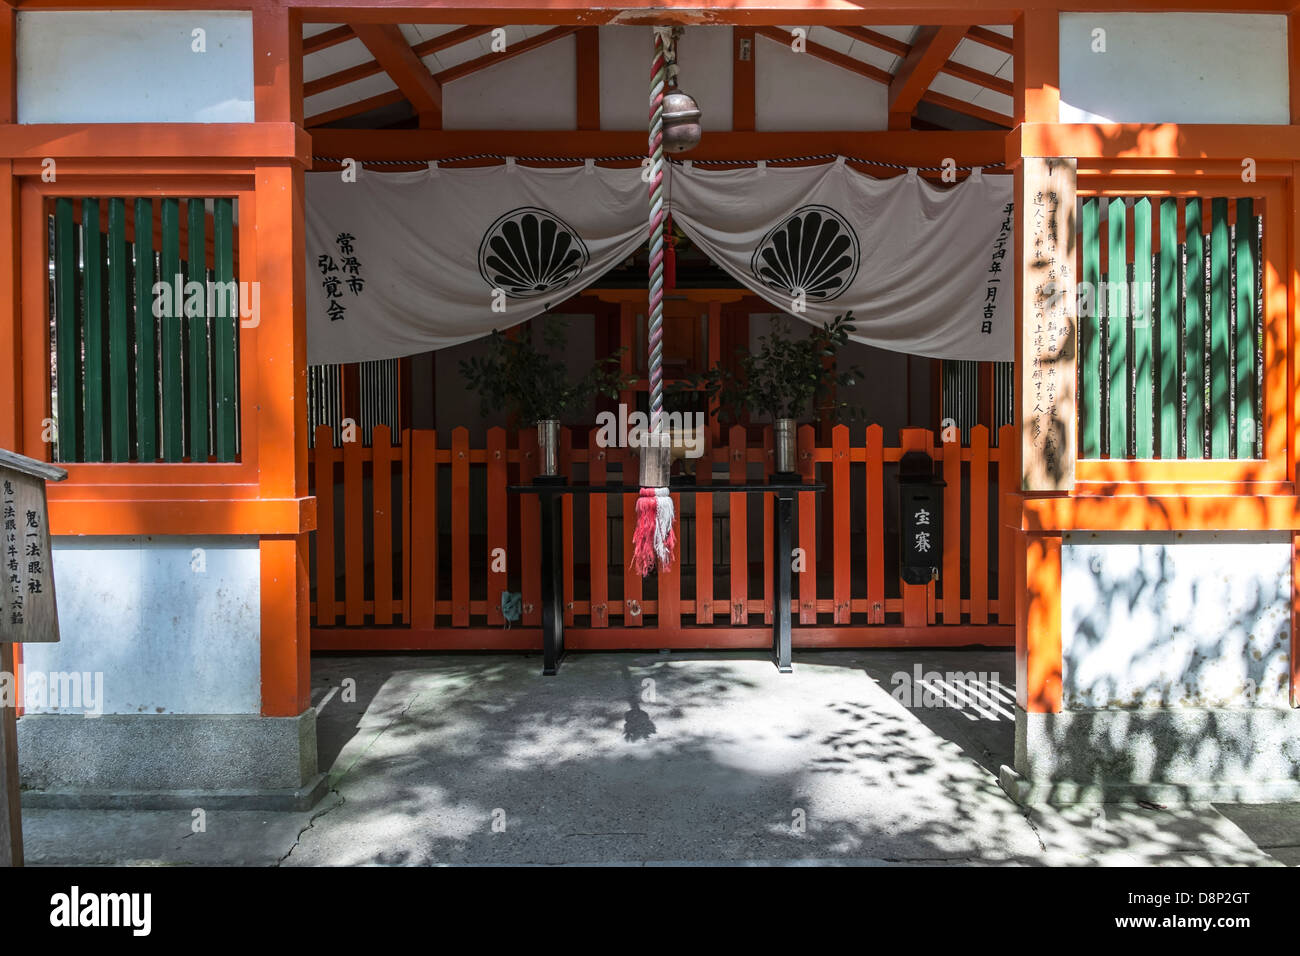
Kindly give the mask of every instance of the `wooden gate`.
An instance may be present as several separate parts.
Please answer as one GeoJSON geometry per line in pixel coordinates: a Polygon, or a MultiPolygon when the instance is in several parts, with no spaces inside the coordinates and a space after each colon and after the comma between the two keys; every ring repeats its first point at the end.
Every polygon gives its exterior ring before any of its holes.
{"type": "MultiPolygon", "coordinates": [[[[454,428],[445,447],[435,431],[406,430],[397,446],[383,425],[374,427],[371,446],[349,441],[336,448],[328,425],[318,429],[309,464],[319,517],[312,558],[313,648],[318,649],[530,649],[542,646],[538,506],[535,497],[507,495],[507,485],[531,481],[538,461],[535,429],[509,436],[503,428],[489,429],[484,447],[471,448],[468,428],[454,428]]],[[[936,442],[928,429],[903,429],[898,444],[886,446],[880,426],[867,427],[862,445],[851,445],[847,426],[833,428],[830,445],[817,445],[811,425],[798,431],[800,470],[828,484],[825,496],[800,495],[796,516],[800,567],[795,576],[793,646],[1006,645],[1013,641],[1014,579],[1008,530],[999,514],[1000,488],[1014,488],[1014,428],[1005,425],[994,448],[983,425],[971,429],[969,444],[936,442]],[[897,462],[905,450],[926,450],[940,467],[946,483],[941,577],[927,587],[903,585],[897,573],[897,462]]],[[[628,568],[635,495],[566,497],[563,504],[563,568],[566,645],[571,648],[756,648],[770,645],[772,501],[723,492],[677,494],[679,560],[671,571],[643,580],[628,568]]],[[[697,482],[751,480],[771,473],[771,429],[758,445],[747,443],[744,427],[731,428],[728,446],[709,448],[695,470],[697,482]]],[[[603,483],[638,474],[635,450],[598,447],[594,429],[586,448],[574,448],[567,428],[561,436],[561,470],[573,480],[603,483]]]]}

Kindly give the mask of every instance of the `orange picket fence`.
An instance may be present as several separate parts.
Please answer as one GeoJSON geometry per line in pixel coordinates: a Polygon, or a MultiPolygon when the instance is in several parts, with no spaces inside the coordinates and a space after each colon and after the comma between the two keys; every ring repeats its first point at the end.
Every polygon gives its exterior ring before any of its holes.
{"type": "MultiPolygon", "coordinates": [[[[473,649],[533,649],[541,647],[541,566],[538,500],[508,492],[509,485],[531,482],[539,460],[535,431],[487,430],[485,447],[471,448],[468,428],[454,428],[444,448],[433,430],[406,430],[394,446],[387,426],[375,426],[369,448],[353,441],[336,448],[329,426],[319,427],[310,454],[310,476],[320,515],[312,546],[312,645],[316,650],[473,649]]],[[[938,442],[928,429],[902,429],[897,446],[886,446],[880,426],[868,426],[861,446],[851,445],[849,428],[839,425],[827,446],[818,445],[811,425],[798,430],[799,471],[827,485],[824,494],[801,493],[795,509],[794,647],[1012,645],[1015,579],[1009,530],[1000,513],[1001,489],[1015,489],[1013,426],[1004,426],[994,447],[984,426],[972,428],[968,444],[938,442]],[[897,462],[912,449],[928,452],[945,482],[940,579],[927,585],[906,585],[898,578],[897,462]]],[[[692,463],[695,484],[719,483],[720,491],[676,493],[679,558],[670,571],[642,579],[629,569],[635,494],[563,498],[563,579],[566,646],[571,649],[770,647],[773,610],[773,497],[726,493],[725,484],[755,480],[772,472],[771,430],[755,445],[740,426],[730,429],[727,447],[711,447],[692,463]]],[[[594,428],[586,448],[573,447],[572,432],[561,431],[560,471],[576,482],[637,484],[636,450],[598,446],[594,428]]]]}

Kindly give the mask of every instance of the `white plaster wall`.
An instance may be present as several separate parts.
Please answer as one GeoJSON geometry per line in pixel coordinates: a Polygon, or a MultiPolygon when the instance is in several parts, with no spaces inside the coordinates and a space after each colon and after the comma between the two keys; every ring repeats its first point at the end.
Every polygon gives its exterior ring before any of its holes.
{"type": "Polygon", "coordinates": [[[17,40],[18,122],[23,123],[204,122],[253,122],[252,13],[237,11],[158,11],[31,11],[18,13],[17,40]],[[193,52],[193,29],[206,30],[206,53],[193,52]]]}
{"type": "Polygon", "coordinates": [[[571,129],[576,128],[576,70],[574,37],[562,38],[522,56],[505,60],[447,84],[444,90],[444,129],[571,129]]]}
{"type": "Polygon", "coordinates": [[[1075,532],[1062,537],[1063,706],[1067,710],[1127,708],[1287,707],[1290,628],[1291,555],[1288,535],[1264,533],[1139,533],[1075,532]]]}
{"type": "MultiPolygon", "coordinates": [[[[788,44],[756,36],[755,61],[756,126],[760,130],[790,131],[811,130],[880,130],[887,127],[887,87],[832,65],[811,55],[793,53],[788,44]]],[[[606,26],[600,28],[601,119],[604,130],[642,130],[645,125],[648,102],[648,58],[654,42],[649,27],[606,26]]],[[[698,25],[685,31],[679,46],[680,85],[700,103],[705,131],[724,131],[733,129],[732,101],[734,48],[731,27],[698,25]]],[[[826,32],[816,34],[816,42],[835,43],[837,34],[826,32]]]]}
{"type": "Polygon", "coordinates": [[[1059,32],[1061,96],[1059,114],[1060,122],[1224,123],[1285,124],[1289,122],[1286,16],[1224,13],[1062,13],[1059,32]],[[1106,52],[1093,52],[1093,30],[1105,30],[1106,52]]]}
{"type": "Polygon", "coordinates": [[[758,58],[755,73],[756,126],[759,131],[878,130],[887,128],[888,90],[884,84],[834,66],[805,53],[794,53],[789,45],[759,35],[756,40],[758,58]]]}
{"type": "MultiPolygon", "coordinates": [[[[23,671],[103,673],[105,714],[260,714],[260,561],[256,536],[195,537],[54,537],[54,567],[61,636],[59,644],[25,646],[23,671]]],[[[44,708],[28,708],[35,712],[59,712],[44,708]]]]}
{"type": "MultiPolygon", "coordinates": [[[[602,128],[610,130],[645,130],[648,106],[648,74],[654,35],[649,27],[605,26],[599,29],[602,128]]],[[[694,97],[701,108],[705,130],[725,131],[732,129],[732,29],[724,26],[692,27],[683,34],[679,47],[680,86],[694,97]]]]}

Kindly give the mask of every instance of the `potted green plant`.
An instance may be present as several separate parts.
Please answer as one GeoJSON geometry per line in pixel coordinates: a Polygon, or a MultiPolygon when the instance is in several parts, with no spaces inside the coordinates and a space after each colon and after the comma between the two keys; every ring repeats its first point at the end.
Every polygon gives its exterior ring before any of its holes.
{"type": "Polygon", "coordinates": [[[721,422],[737,422],[745,411],[769,415],[773,422],[775,472],[783,476],[795,473],[795,438],[798,419],[826,410],[836,417],[854,417],[860,410],[839,398],[836,388],[852,386],[863,374],[857,367],[838,369],[836,360],[839,350],[850,340],[852,312],[848,312],[821,326],[805,337],[794,337],[789,320],[784,317],[774,319],[770,331],[759,338],[757,350],[738,349],[736,367],[715,366],[693,380],[690,387],[701,389],[718,403],[721,422]]]}
{"type": "Polygon", "coordinates": [[[619,372],[619,352],[598,359],[586,373],[575,379],[562,357],[567,344],[566,325],[561,321],[550,319],[542,327],[542,348],[537,348],[529,334],[509,335],[494,329],[489,340],[487,354],[460,361],[459,367],[469,389],[479,393],[483,415],[504,408],[526,424],[537,424],[541,475],[554,476],[558,469],[558,436],[561,419],[576,410],[585,408],[596,395],[617,399],[624,381],[619,372]]]}

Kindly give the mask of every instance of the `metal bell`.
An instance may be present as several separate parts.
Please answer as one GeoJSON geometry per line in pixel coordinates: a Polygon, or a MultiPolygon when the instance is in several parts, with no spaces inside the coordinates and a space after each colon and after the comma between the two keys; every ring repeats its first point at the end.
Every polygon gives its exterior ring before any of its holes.
{"type": "Polygon", "coordinates": [[[679,90],[673,89],[665,94],[663,102],[663,145],[666,152],[673,153],[680,153],[691,149],[698,145],[702,137],[701,111],[693,97],[679,90]]]}

